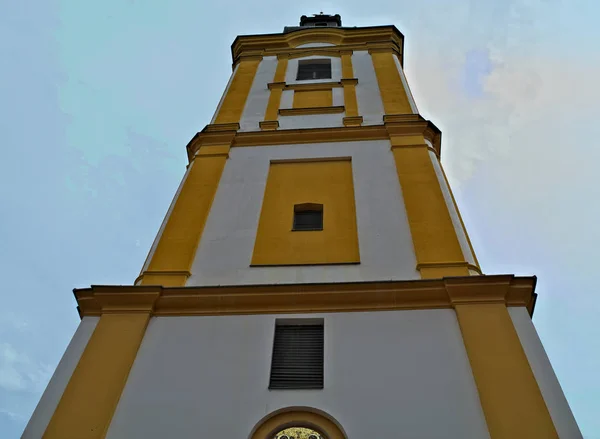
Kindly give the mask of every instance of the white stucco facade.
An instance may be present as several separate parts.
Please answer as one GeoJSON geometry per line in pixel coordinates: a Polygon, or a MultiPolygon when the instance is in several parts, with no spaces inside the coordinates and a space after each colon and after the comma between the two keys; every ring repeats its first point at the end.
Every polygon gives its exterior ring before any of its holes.
{"type": "Polygon", "coordinates": [[[356,87],[356,93],[359,113],[363,118],[363,125],[374,125],[383,124],[384,109],[377,79],[371,56],[367,51],[355,51],[352,56],[352,60],[354,75],[358,80],[356,87]]]}
{"type": "Polygon", "coordinates": [[[192,267],[192,274],[186,286],[285,283],[341,282],[420,279],[420,274],[416,270],[416,259],[400,186],[389,140],[232,148],[219,184],[192,267]],[[266,181],[271,160],[331,157],[351,157],[352,164],[360,258],[360,265],[295,266],[291,267],[250,267],[266,181]]]}
{"type": "Polygon", "coordinates": [[[89,340],[99,320],[99,317],[85,317],[80,323],[77,329],[47,386],[26,427],[21,438],[24,439],[38,439],[42,437],[70,379],[89,340]]]}
{"type": "Polygon", "coordinates": [[[247,438],[257,422],[270,412],[290,406],[306,406],[321,410],[337,419],[349,438],[383,437],[476,439],[489,437],[483,414],[455,315],[452,310],[407,311],[290,315],[209,316],[205,317],[158,317],[151,320],[108,431],[107,439],[161,438],[196,439],[200,437],[247,438]],[[324,318],[324,388],[320,390],[268,390],[275,321],[279,318],[324,318]]]}
{"type": "Polygon", "coordinates": [[[509,313],[532,370],[560,439],[582,439],[582,435],[557,378],[528,312],[525,307],[509,307],[509,313]]]}

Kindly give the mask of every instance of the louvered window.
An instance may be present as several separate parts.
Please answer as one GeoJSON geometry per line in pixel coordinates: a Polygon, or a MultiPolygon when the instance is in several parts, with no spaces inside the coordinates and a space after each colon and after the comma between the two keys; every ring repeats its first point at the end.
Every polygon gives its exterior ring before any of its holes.
{"type": "Polygon", "coordinates": [[[297,80],[331,79],[331,59],[312,59],[308,60],[299,61],[298,68],[297,76],[297,80]]]}
{"type": "Polygon", "coordinates": [[[276,325],[269,388],[274,389],[323,389],[324,328],[322,324],[313,324],[295,325],[276,325]]]}

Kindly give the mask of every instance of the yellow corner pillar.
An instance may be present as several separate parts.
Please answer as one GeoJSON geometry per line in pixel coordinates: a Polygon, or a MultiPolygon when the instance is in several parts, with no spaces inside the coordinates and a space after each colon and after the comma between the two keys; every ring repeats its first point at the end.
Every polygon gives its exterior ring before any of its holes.
{"type": "Polygon", "coordinates": [[[188,174],[161,236],[155,251],[151,258],[148,268],[141,276],[141,285],[184,286],[191,273],[191,268],[195,255],[228,155],[230,144],[220,145],[202,146],[196,154],[188,169],[188,174]]]}
{"type": "Polygon", "coordinates": [[[358,82],[354,75],[352,61],[352,51],[344,51],[340,52],[342,68],[342,77],[341,81],[344,92],[344,103],[346,115],[343,121],[345,126],[358,126],[362,124],[362,117],[359,116],[357,99],[356,94],[356,86],[358,82]]]}
{"type": "Polygon", "coordinates": [[[449,276],[469,276],[468,264],[464,257],[436,174],[431,161],[423,136],[391,136],[392,149],[402,192],[417,261],[417,266],[422,278],[439,278],[449,276]]]}
{"type": "Polygon", "coordinates": [[[250,56],[242,57],[235,71],[234,76],[224,98],[215,120],[215,124],[222,124],[237,123],[240,121],[245,104],[257,70],[263,56],[256,56],[250,56]]]}
{"type": "Polygon", "coordinates": [[[411,114],[413,113],[408,96],[408,91],[404,86],[394,59],[394,52],[390,49],[371,49],[370,52],[378,83],[386,115],[399,114],[411,114]]]}
{"type": "Polygon", "coordinates": [[[457,317],[491,439],[512,439],[517,438],[540,439],[559,438],[539,388],[506,307],[505,300],[508,284],[488,285],[452,285],[452,281],[446,281],[446,287],[456,312],[457,317]]]}
{"type": "Polygon", "coordinates": [[[104,438],[145,332],[150,316],[150,309],[145,312],[103,314],[100,319],[75,369],[43,436],[43,439],[91,439],[104,438]]]}
{"type": "Polygon", "coordinates": [[[278,61],[273,81],[273,83],[269,84],[270,93],[266,111],[265,114],[265,120],[259,123],[261,129],[268,130],[277,129],[279,125],[277,121],[278,117],[278,112],[280,105],[281,99],[285,85],[285,80],[287,69],[289,56],[286,54],[278,55],[278,61]]]}

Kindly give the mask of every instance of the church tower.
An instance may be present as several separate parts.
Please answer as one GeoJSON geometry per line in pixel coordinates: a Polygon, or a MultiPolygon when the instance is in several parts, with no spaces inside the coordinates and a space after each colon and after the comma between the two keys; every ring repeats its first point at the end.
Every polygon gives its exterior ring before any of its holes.
{"type": "Polygon", "coordinates": [[[403,35],[395,26],[343,27],[340,15],[302,16],[298,26],[286,27],[281,33],[238,36],[232,44],[233,72],[212,119],[187,145],[188,167],[139,275],[132,286],[95,286],[74,291],[82,321],[22,436],[28,439],[199,439],[329,439],[398,438],[449,439],[582,438],[531,320],[535,302],[535,278],[482,273],[440,163],[441,131],[419,113],[403,71],[403,35]]]}

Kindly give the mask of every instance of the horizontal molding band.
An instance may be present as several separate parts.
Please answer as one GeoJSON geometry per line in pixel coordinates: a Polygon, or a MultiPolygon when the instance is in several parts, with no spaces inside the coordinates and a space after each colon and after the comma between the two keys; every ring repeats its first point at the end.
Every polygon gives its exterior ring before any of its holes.
{"type": "Polygon", "coordinates": [[[288,84],[284,82],[279,82],[269,83],[267,86],[269,90],[276,89],[294,90],[305,91],[328,90],[335,88],[339,88],[343,87],[343,82],[334,82],[302,83],[298,83],[288,84]]]}
{"type": "Polygon", "coordinates": [[[222,131],[218,131],[215,125],[209,125],[193,137],[186,147],[190,162],[199,148],[209,145],[222,145],[229,144],[233,147],[260,146],[329,142],[341,142],[375,140],[389,140],[393,137],[414,136],[418,135],[422,136],[432,144],[436,155],[440,158],[441,138],[441,132],[433,123],[416,114],[408,114],[404,115],[395,115],[382,125],[369,125],[319,128],[278,130],[273,124],[265,126],[263,121],[263,130],[243,132],[232,130],[227,125],[222,131]]]}
{"type": "Polygon", "coordinates": [[[371,27],[351,28],[311,28],[301,29],[286,33],[237,36],[231,47],[233,63],[234,67],[242,56],[289,56],[287,57],[308,56],[314,54],[330,54],[336,56],[343,52],[359,50],[366,50],[387,47],[399,54],[402,63],[404,36],[395,26],[375,26],[371,27]],[[325,42],[334,45],[321,47],[301,48],[296,47],[312,42],[325,42]]]}
{"type": "Polygon", "coordinates": [[[279,115],[282,116],[313,115],[316,114],[331,114],[344,113],[346,107],[342,106],[326,106],[322,107],[315,107],[297,108],[279,109],[279,115]]]}
{"type": "Polygon", "coordinates": [[[402,281],[341,283],[187,287],[140,286],[93,286],[89,288],[74,290],[80,316],[97,316],[105,313],[148,312],[155,316],[184,315],[220,315],[280,313],[309,313],[451,308],[458,304],[463,305],[468,304],[503,303],[509,306],[526,306],[532,315],[535,302],[536,277],[516,277],[512,275],[490,275],[402,281]]]}

